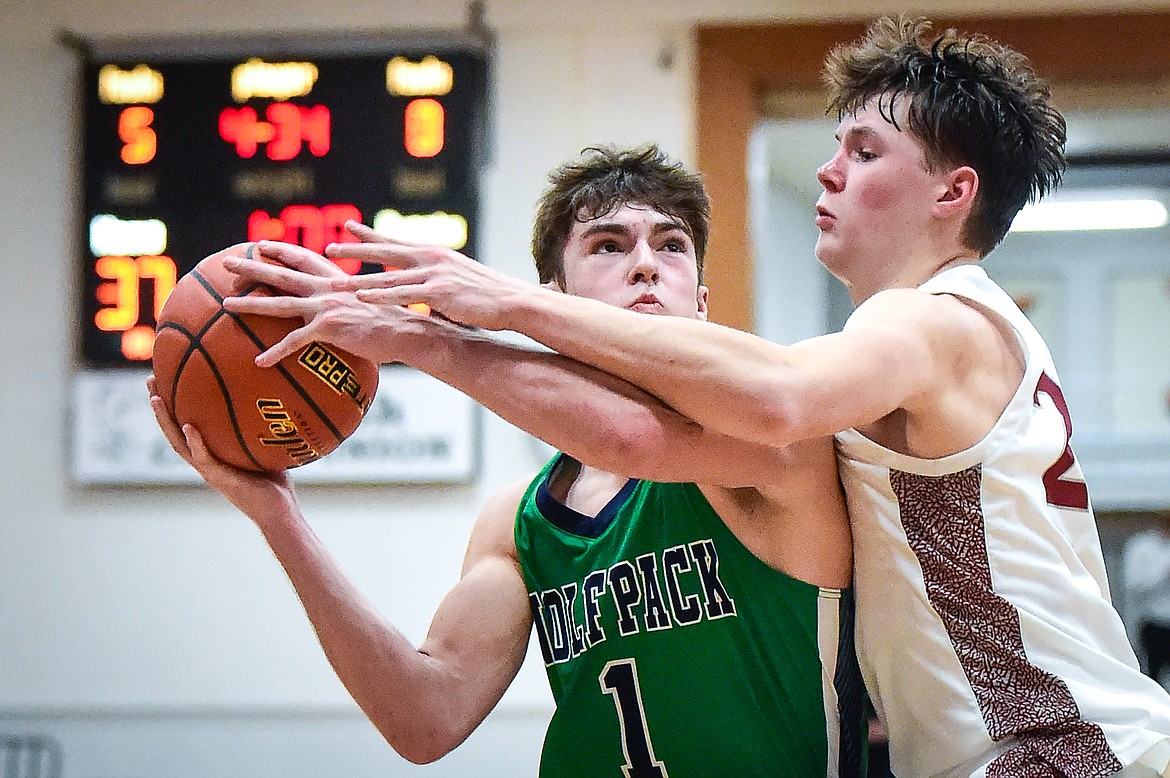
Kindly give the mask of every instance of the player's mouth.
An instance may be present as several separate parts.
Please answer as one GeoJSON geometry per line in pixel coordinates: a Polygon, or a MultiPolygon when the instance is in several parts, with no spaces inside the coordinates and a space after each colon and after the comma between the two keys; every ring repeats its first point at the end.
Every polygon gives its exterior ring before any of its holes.
{"type": "Polygon", "coordinates": [[[832,226],[836,218],[827,208],[817,204],[816,209],[815,224],[819,229],[824,230],[832,226]]]}
{"type": "Polygon", "coordinates": [[[648,312],[661,310],[662,305],[659,299],[653,294],[646,293],[639,296],[626,306],[630,310],[641,312],[648,312]]]}

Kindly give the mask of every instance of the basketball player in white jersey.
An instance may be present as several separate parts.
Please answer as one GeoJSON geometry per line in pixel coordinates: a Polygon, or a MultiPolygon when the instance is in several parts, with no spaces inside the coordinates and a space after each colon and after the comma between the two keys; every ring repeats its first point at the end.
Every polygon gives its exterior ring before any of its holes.
{"type": "MultiPolygon", "coordinates": [[[[892,771],[902,778],[933,776],[1170,776],[1170,697],[1141,673],[1111,600],[1087,487],[1070,444],[1072,422],[1047,346],[1009,297],[987,277],[978,263],[1002,240],[1020,207],[1056,187],[1064,169],[1065,121],[1049,102],[1049,90],[1022,55],[986,38],[948,32],[932,39],[925,21],[881,19],[854,45],[836,49],[825,62],[831,109],[840,116],[838,151],[817,173],[824,190],[816,206],[817,258],[846,285],[857,308],[841,332],[785,347],[708,322],[645,316],[535,288],[447,250],[383,241],[332,246],[326,253],[388,263],[404,270],[337,281],[332,289],[355,291],[356,300],[397,306],[422,300],[456,321],[486,329],[520,331],[564,355],[631,382],[711,431],[776,446],[826,434],[837,435],[840,468],[854,528],[859,650],[869,692],[889,732],[892,771]]],[[[302,308],[307,325],[259,361],[266,363],[317,337],[343,345],[356,334],[338,329],[321,301],[302,308]]],[[[523,401],[524,386],[501,387],[523,401]]]]}

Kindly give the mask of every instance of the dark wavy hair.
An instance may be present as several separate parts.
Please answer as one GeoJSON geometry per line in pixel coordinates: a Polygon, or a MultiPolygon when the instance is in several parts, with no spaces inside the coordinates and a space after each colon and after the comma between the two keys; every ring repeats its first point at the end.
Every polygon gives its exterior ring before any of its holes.
{"type": "Polygon", "coordinates": [[[1065,169],[1066,122],[1051,104],[1050,90],[1024,55],[983,35],[962,35],[950,29],[932,40],[927,37],[931,24],[923,18],[884,17],[873,22],[860,42],[835,48],[826,59],[823,76],[829,90],[829,110],[840,118],[853,114],[875,99],[880,115],[898,128],[896,105],[904,101],[909,129],[924,145],[926,168],[932,172],[948,166],[970,165],[979,176],[979,191],[962,235],[966,245],[984,257],[1004,238],[1016,214],[1031,199],[1038,199],[1058,186],[1065,169]]]}
{"type": "Polygon", "coordinates": [[[583,150],[579,159],[563,164],[549,174],[549,185],[538,202],[532,237],[532,252],[541,283],[555,281],[564,286],[563,252],[574,224],[600,217],[623,205],[634,204],[645,206],[680,220],[694,244],[700,283],[709,228],[709,200],[701,178],[667,156],[654,143],[631,149],[602,146],[589,147],[583,150]]]}

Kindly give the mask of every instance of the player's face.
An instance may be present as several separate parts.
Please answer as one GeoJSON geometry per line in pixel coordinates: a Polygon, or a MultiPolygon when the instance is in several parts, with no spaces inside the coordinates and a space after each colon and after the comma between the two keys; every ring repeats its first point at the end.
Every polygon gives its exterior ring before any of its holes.
{"type": "Polygon", "coordinates": [[[708,289],[698,283],[694,244],[680,220],[643,206],[629,203],[595,219],[575,223],[566,243],[563,256],[565,279],[564,291],[570,294],[587,297],[638,312],[706,319],[708,289]]]}
{"type": "Polygon", "coordinates": [[[817,258],[832,272],[847,281],[873,270],[873,263],[901,263],[921,248],[919,243],[929,232],[931,208],[945,186],[942,175],[927,172],[922,148],[916,137],[906,131],[907,123],[904,110],[898,110],[900,130],[884,119],[871,102],[855,115],[847,117],[840,124],[837,135],[839,146],[834,156],[816,172],[824,191],[817,202],[816,224],[820,232],[816,246],[817,258]]]}

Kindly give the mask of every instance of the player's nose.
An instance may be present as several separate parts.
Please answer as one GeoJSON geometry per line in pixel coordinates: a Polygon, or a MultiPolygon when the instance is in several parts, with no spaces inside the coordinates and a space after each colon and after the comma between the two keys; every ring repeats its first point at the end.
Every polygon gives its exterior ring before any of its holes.
{"type": "Polygon", "coordinates": [[[833,192],[840,191],[844,185],[843,177],[836,163],[837,159],[835,156],[819,167],[816,172],[816,178],[826,191],[833,192]]]}
{"type": "Polygon", "coordinates": [[[646,241],[639,241],[631,252],[627,278],[630,283],[656,283],[659,278],[659,263],[654,251],[646,241]]]}

